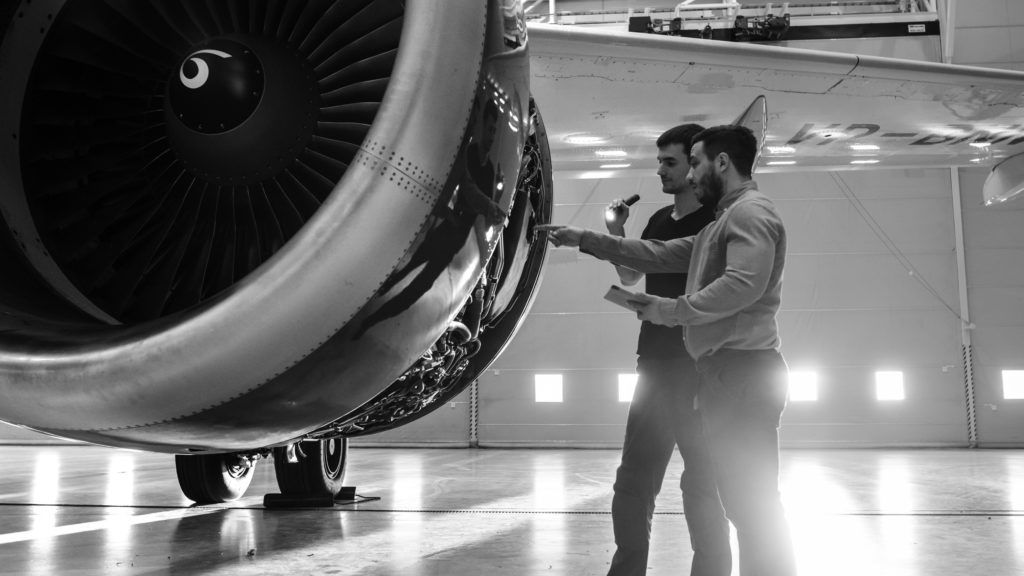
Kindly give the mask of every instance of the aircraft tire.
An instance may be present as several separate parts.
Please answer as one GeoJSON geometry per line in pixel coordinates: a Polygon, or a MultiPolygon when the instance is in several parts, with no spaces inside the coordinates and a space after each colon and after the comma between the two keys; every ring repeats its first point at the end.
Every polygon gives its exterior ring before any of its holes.
{"type": "Polygon", "coordinates": [[[335,496],[341,491],[347,466],[348,438],[329,438],[324,440],[305,441],[300,444],[301,450],[298,462],[290,463],[287,459],[287,448],[281,447],[273,449],[275,472],[281,494],[296,496],[326,495],[335,496]]]}
{"type": "Polygon", "coordinates": [[[247,466],[238,465],[233,454],[205,454],[201,455],[175,455],[176,469],[180,487],[185,496],[198,504],[220,503],[237,499],[244,494],[252,479],[255,463],[247,466]]]}

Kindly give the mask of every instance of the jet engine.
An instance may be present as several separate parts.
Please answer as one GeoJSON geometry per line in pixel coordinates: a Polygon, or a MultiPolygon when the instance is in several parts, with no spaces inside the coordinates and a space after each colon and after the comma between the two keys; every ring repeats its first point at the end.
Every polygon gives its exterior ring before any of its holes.
{"type": "Polygon", "coordinates": [[[520,325],[538,286],[546,245],[532,236],[533,224],[549,221],[551,206],[550,158],[541,115],[530,97],[527,31],[519,1],[337,0],[24,0],[0,7],[0,214],[0,421],[97,444],[178,454],[178,473],[187,496],[204,502],[233,498],[254,461],[274,450],[284,468],[311,454],[337,481],[339,441],[408,423],[460,393],[501,351],[520,325]]]}

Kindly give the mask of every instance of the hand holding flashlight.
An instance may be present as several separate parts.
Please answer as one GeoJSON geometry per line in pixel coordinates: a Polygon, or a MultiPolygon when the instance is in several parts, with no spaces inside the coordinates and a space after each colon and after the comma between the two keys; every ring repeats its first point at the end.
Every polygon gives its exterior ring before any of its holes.
{"type": "Polygon", "coordinates": [[[606,224],[610,232],[621,231],[629,215],[629,207],[637,202],[640,198],[639,194],[635,194],[625,199],[616,199],[611,202],[606,210],[605,216],[606,218],[606,224]]]}

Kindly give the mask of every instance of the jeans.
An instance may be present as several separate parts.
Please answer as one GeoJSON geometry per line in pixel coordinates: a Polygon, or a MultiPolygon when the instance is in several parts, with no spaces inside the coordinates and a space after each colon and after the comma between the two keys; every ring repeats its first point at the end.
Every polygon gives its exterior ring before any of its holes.
{"type": "Polygon", "coordinates": [[[729,576],[732,560],[729,544],[729,527],[714,482],[713,468],[703,435],[701,419],[693,404],[699,381],[693,361],[688,358],[642,358],[638,360],[638,381],[629,409],[620,467],[617,471],[612,506],[613,525],[617,549],[612,560],[608,576],[642,575],[646,572],[653,512],[669,461],[677,445],[685,466],[680,482],[687,524],[694,554],[690,575],[695,576],[729,576]]]}
{"type": "Polygon", "coordinates": [[[740,572],[742,576],[792,576],[796,573],[791,538],[778,490],[779,460],[778,425],[787,400],[788,369],[781,354],[773,350],[726,350],[698,359],[697,366],[701,380],[699,404],[714,465],[719,493],[728,518],[736,528],[739,548],[740,572]]]}

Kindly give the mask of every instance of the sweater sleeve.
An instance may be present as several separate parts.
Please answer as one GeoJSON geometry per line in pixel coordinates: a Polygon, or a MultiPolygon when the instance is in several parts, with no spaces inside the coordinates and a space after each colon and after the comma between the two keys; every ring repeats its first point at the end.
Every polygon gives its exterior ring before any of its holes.
{"type": "Polygon", "coordinates": [[[581,237],[580,250],[601,259],[644,273],[673,272],[687,272],[693,247],[693,237],[689,237],[665,241],[657,240],[645,240],[626,238],[586,230],[581,237]]]}

